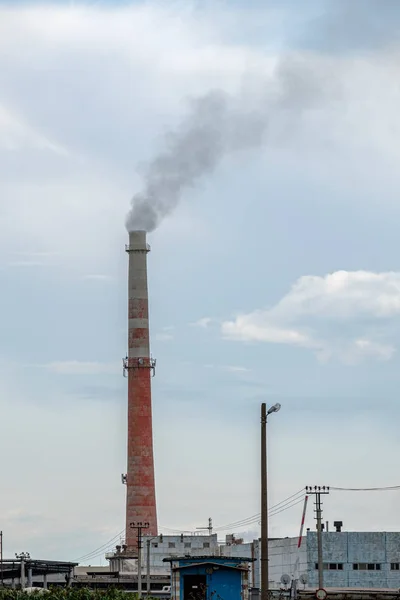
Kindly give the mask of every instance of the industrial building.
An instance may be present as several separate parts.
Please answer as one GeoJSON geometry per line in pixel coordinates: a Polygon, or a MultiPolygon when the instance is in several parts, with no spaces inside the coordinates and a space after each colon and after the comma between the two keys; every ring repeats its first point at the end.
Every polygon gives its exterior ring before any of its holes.
{"type": "Polygon", "coordinates": [[[35,587],[47,589],[48,586],[70,586],[73,580],[74,568],[77,567],[77,563],[33,559],[27,554],[23,554],[12,559],[3,559],[0,564],[0,574],[1,584],[13,588],[17,586],[26,587],[30,588],[35,587]]]}
{"type": "MultiPolygon", "coordinates": [[[[339,531],[329,532],[325,531],[322,536],[323,571],[324,587],[329,588],[400,589],[400,532],[347,532],[339,531]]],[[[290,579],[298,581],[298,588],[318,588],[318,567],[317,532],[308,530],[302,541],[300,548],[298,548],[298,537],[269,540],[269,571],[270,587],[275,589],[282,586],[281,579],[283,575],[288,575],[290,579]]],[[[257,560],[254,566],[254,586],[259,587],[259,548],[257,540],[252,543],[254,556],[257,560]]],[[[250,552],[248,548],[242,550],[243,556],[249,556],[250,552]]]]}
{"type": "MultiPolygon", "coordinates": [[[[322,544],[324,571],[324,586],[330,588],[400,588],[400,532],[343,532],[340,526],[339,531],[330,532],[324,531],[322,537],[322,544]]],[[[143,540],[143,556],[142,579],[146,581],[147,568],[151,575],[151,586],[154,577],[162,577],[164,582],[168,576],[168,567],[163,559],[177,557],[216,556],[230,558],[245,557],[250,561],[249,570],[249,589],[260,589],[260,541],[244,542],[232,535],[226,536],[225,543],[218,543],[216,534],[208,536],[183,534],[175,536],[160,536],[143,540]]],[[[298,548],[299,537],[292,537],[269,539],[269,584],[271,589],[281,589],[284,576],[291,581],[297,581],[300,589],[318,588],[317,532],[308,530],[298,548]]],[[[137,561],[123,561],[123,556],[118,563],[117,554],[106,555],[110,560],[110,569],[119,570],[123,573],[128,571],[137,578],[137,561]]]]}

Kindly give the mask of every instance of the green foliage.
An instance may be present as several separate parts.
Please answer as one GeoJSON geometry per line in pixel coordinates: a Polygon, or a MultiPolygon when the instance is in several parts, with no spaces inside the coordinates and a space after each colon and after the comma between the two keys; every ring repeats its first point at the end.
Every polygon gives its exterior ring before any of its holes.
{"type": "MultiPolygon", "coordinates": [[[[36,600],[127,600],[127,595],[124,591],[114,588],[110,588],[106,590],[98,590],[87,588],[56,588],[50,588],[47,592],[35,591],[28,593],[21,590],[4,589],[0,589],[0,600],[29,600],[30,598],[36,600]]],[[[137,600],[137,593],[130,593],[128,596],[129,600],[137,600]]]]}

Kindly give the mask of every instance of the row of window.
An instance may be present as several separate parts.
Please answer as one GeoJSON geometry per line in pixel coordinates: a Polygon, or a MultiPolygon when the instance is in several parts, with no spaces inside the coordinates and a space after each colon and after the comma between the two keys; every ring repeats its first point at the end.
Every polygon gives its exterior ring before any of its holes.
{"type": "MultiPolygon", "coordinates": [[[[343,563],[323,563],[323,569],[326,570],[343,570],[343,563]]],[[[317,571],[318,567],[318,563],[315,563],[315,568],[317,571]]]]}
{"type": "MultiPolygon", "coordinates": [[[[168,548],[174,548],[176,547],[176,543],[174,542],[169,542],[168,544],[168,548]]],[[[184,548],[191,548],[192,546],[190,542],[184,542],[184,548]]],[[[203,548],[210,548],[210,543],[208,542],[203,542],[203,548]]],[[[156,542],[154,543],[152,543],[152,547],[157,548],[159,544],[156,542]]]]}
{"type": "MultiPolygon", "coordinates": [[[[381,571],[381,564],[377,563],[353,563],[352,568],[356,570],[381,571]]],[[[343,563],[323,563],[323,570],[343,570],[343,563]]],[[[390,564],[390,569],[398,571],[400,570],[400,563],[396,562],[390,564]]],[[[318,563],[315,563],[315,569],[318,570],[318,563]]]]}

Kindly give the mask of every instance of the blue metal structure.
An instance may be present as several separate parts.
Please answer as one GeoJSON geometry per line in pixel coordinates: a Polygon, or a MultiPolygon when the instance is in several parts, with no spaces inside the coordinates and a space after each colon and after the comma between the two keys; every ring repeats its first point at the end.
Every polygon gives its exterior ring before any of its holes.
{"type": "Polygon", "coordinates": [[[248,600],[248,585],[249,563],[252,559],[239,557],[201,556],[196,557],[187,557],[167,558],[163,561],[171,563],[171,600],[248,600]]]}

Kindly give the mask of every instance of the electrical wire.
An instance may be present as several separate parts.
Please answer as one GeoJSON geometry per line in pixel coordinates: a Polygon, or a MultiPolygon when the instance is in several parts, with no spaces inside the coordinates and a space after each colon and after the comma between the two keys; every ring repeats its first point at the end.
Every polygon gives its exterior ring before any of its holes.
{"type": "MultiPolygon", "coordinates": [[[[299,503],[303,501],[303,497],[299,498],[299,494],[304,494],[304,490],[302,489],[269,508],[269,516],[272,517],[299,504],[299,503]]],[[[95,558],[112,549],[115,541],[124,533],[124,529],[110,540],[101,546],[90,552],[77,558],[75,562],[86,561],[95,558]]],[[[261,515],[262,514],[258,513],[242,520],[212,529],[216,532],[232,529],[242,528],[259,522],[261,515]]],[[[177,534],[186,533],[193,533],[187,530],[179,530],[161,526],[159,527],[166,531],[177,534]]],[[[335,489],[345,490],[344,488],[330,488],[335,489]]]]}
{"type": "Polygon", "coordinates": [[[378,487],[366,488],[350,488],[338,487],[330,486],[329,488],[330,490],[341,491],[391,491],[400,490],[400,485],[395,485],[397,486],[378,487]]]}
{"type": "Polygon", "coordinates": [[[277,511],[272,514],[269,515],[269,517],[272,517],[299,504],[303,502],[303,498],[301,498],[301,499],[293,503],[285,508],[281,508],[283,509],[277,511]]]}
{"type": "Polygon", "coordinates": [[[121,531],[115,536],[110,540],[101,546],[90,552],[86,554],[81,556],[74,560],[77,562],[88,559],[93,558],[99,554],[95,555],[96,551],[98,553],[104,549],[109,548],[111,544],[112,544],[123,534],[125,530],[124,529],[121,531]]]}
{"type": "MultiPolygon", "coordinates": [[[[273,512],[278,509],[286,506],[291,509],[290,502],[296,500],[302,501],[305,493],[303,488],[285,499],[270,507],[269,512],[272,515],[273,512]],[[301,497],[298,496],[301,495],[301,497]]],[[[256,522],[260,519],[261,515],[262,514],[258,513],[257,514],[242,520],[225,525],[214,528],[215,531],[224,531],[228,529],[235,528],[256,522]]]]}

